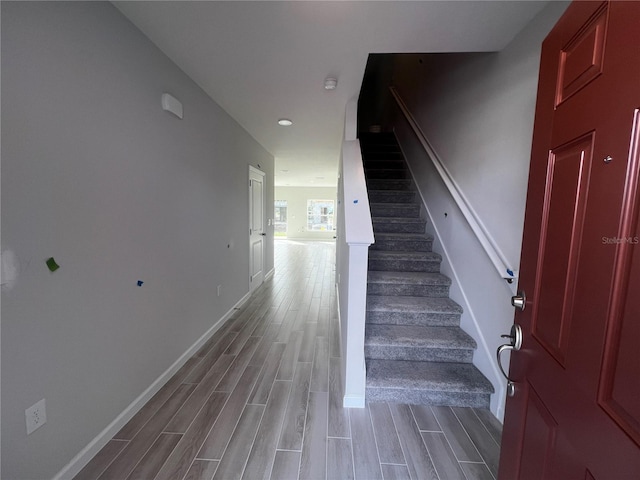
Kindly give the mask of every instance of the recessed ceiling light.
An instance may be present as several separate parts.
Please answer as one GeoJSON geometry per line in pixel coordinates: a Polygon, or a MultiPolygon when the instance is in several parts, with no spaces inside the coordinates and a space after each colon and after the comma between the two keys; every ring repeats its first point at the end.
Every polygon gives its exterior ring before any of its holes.
{"type": "Polygon", "coordinates": [[[333,77],[327,77],[324,82],[324,88],[327,90],[332,90],[336,89],[337,85],[337,79],[333,77]]]}
{"type": "Polygon", "coordinates": [[[289,119],[283,118],[278,120],[278,124],[281,126],[290,126],[294,123],[289,119]]]}

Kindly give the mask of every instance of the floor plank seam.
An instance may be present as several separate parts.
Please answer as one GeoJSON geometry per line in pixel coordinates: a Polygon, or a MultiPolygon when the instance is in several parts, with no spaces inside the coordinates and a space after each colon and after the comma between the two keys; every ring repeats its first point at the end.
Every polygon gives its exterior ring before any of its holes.
{"type": "MultiPolygon", "coordinates": [[[[241,479],[244,475],[249,459],[252,450],[254,445],[262,422],[266,411],[266,404],[260,416],[260,421],[259,421],[254,433],[253,438],[251,442],[251,447],[248,449],[247,454],[242,467],[239,477],[237,477],[241,479]]],[[[273,383],[272,387],[269,393],[269,397],[273,388],[273,383]]]]}
{"type": "MultiPolygon", "coordinates": [[[[399,440],[400,433],[399,435],[399,433],[395,417],[391,414],[391,410],[390,412],[391,416],[391,420],[393,424],[394,430],[395,433],[399,440]]],[[[402,442],[398,442],[400,443],[400,447],[403,457],[405,461],[405,466],[406,464],[408,469],[407,459],[407,456],[403,446],[402,447],[402,442]]],[[[386,403],[388,407],[388,402],[383,402],[386,403]]]]}
{"type": "Polygon", "coordinates": [[[495,439],[489,430],[488,426],[485,423],[480,417],[475,410],[476,409],[472,409],[472,410],[474,414],[486,431],[488,435],[498,447],[499,448],[500,448],[500,444],[495,439]]]}
{"type": "Polygon", "coordinates": [[[481,453],[476,444],[471,437],[467,429],[456,413],[451,407],[450,409],[455,417],[457,419],[468,438],[471,443],[475,449],[479,456],[483,461],[486,465],[486,459],[481,453]]]}

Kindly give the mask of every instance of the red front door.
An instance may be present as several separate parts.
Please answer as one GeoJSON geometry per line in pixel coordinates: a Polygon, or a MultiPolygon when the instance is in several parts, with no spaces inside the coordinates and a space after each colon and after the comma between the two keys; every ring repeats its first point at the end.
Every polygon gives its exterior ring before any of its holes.
{"type": "Polygon", "coordinates": [[[521,325],[524,336],[521,350],[511,354],[510,376],[515,382],[515,394],[507,400],[499,479],[508,480],[520,479],[599,480],[640,479],[640,251],[638,227],[640,212],[640,2],[573,2],[543,44],[523,242],[519,289],[526,293],[526,309],[515,314],[515,323],[521,325]]]}

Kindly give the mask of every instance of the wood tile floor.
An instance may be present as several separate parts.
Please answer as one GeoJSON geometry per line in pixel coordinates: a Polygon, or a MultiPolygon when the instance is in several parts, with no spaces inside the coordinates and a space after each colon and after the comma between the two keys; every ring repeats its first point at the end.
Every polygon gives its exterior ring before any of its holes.
{"type": "Polygon", "coordinates": [[[275,248],[276,272],[227,322],[78,474],[76,480],[156,479],[160,480],[263,479],[493,479],[497,477],[501,424],[486,410],[383,403],[371,403],[364,409],[341,408],[341,382],[334,274],[335,245],[331,242],[299,242],[277,239],[275,248]]]}

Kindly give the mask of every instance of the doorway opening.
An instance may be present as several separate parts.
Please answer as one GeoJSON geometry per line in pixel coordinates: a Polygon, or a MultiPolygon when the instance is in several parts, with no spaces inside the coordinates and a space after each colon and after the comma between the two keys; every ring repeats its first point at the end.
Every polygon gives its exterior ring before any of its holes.
{"type": "Polygon", "coordinates": [[[275,200],[274,209],[274,236],[279,237],[287,237],[287,200],[275,200]]]}

